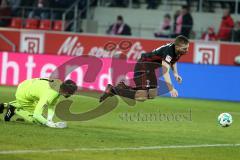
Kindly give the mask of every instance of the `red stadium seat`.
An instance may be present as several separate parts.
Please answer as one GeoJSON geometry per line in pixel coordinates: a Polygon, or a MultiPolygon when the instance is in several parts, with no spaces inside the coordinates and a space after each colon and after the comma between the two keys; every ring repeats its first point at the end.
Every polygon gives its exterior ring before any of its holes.
{"type": "Polygon", "coordinates": [[[21,28],[22,26],[22,22],[23,22],[21,18],[12,18],[11,21],[10,27],[15,28],[21,28]]]}
{"type": "Polygon", "coordinates": [[[46,30],[51,30],[51,20],[41,20],[40,22],[39,29],[46,30]]]}
{"type": "Polygon", "coordinates": [[[57,31],[61,31],[62,30],[63,22],[62,20],[58,20],[54,21],[54,23],[53,30],[57,31]]]}
{"type": "Polygon", "coordinates": [[[27,19],[26,22],[25,28],[28,29],[38,29],[38,27],[39,21],[35,19],[27,19]]]}

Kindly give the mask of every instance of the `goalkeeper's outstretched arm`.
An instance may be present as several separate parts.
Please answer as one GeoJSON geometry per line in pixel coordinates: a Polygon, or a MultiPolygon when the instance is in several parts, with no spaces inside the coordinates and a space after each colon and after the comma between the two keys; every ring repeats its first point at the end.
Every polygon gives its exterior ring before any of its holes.
{"type": "Polygon", "coordinates": [[[56,107],[49,105],[48,106],[48,101],[44,99],[40,99],[34,111],[33,118],[37,120],[40,123],[49,127],[54,128],[66,128],[67,126],[66,122],[58,122],[54,123],[52,119],[53,119],[54,113],[54,108],[56,107]],[[48,107],[48,115],[46,119],[43,115],[43,113],[44,107],[48,107]]]}

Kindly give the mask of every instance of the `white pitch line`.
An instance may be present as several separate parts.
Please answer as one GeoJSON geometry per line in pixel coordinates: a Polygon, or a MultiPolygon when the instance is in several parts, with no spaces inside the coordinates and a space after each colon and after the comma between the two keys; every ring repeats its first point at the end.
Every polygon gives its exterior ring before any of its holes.
{"type": "Polygon", "coordinates": [[[128,150],[154,150],[165,149],[169,149],[188,148],[197,148],[216,147],[239,147],[240,145],[240,144],[202,144],[198,145],[182,145],[176,146],[178,145],[168,146],[150,146],[132,147],[121,148],[116,147],[110,148],[83,148],[65,149],[49,149],[43,150],[45,149],[33,150],[6,150],[0,151],[0,155],[7,154],[20,154],[39,153],[43,153],[62,152],[68,152],[87,151],[95,151],[99,152],[104,151],[121,151],[128,150]]]}

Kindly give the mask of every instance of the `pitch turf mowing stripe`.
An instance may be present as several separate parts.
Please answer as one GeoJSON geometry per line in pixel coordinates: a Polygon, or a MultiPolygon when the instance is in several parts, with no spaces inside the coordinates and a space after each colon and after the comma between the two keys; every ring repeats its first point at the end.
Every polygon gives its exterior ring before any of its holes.
{"type": "Polygon", "coordinates": [[[127,150],[125,151],[136,150],[151,150],[168,149],[187,148],[197,148],[216,147],[239,147],[240,145],[240,144],[202,144],[198,145],[189,145],[171,146],[149,146],[135,147],[117,148],[84,148],[66,149],[57,149],[39,150],[14,150],[4,151],[0,151],[0,155],[7,154],[19,154],[38,153],[43,153],[60,152],[68,152],[87,151],[98,151],[96,152],[105,151],[120,151],[127,150]]]}

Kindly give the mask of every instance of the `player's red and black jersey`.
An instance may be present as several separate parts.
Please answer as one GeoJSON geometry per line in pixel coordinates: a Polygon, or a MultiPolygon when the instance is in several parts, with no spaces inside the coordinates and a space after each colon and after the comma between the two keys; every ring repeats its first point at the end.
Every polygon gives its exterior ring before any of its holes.
{"type": "Polygon", "coordinates": [[[140,62],[155,62],[160,64],[163,62],[161,61],[166,61],[167,63],[172,64],[176,63],[179,59],[180,57],[175,51],[175,45],[174,43],[171,43],[164,45],[156,49],[149,53],[145,53],[141,55],[140,62]]]}
{"type": "Polygon", "coordinates": [[[162,61],[164,61],[171,65],[172,65],[178,61],[180,57],[181,56],[176,53],[175,52],[175,47],[174,43],[170,43],[160,47],[149,53],[144,53],[138,61],[135,66],[134,71],[134,81],[136,85],[136,89],[156,88],[157,88],[157,77],[155,72],[157,68],[161,67],[162,61]]]}

